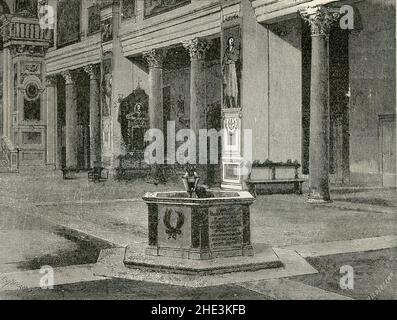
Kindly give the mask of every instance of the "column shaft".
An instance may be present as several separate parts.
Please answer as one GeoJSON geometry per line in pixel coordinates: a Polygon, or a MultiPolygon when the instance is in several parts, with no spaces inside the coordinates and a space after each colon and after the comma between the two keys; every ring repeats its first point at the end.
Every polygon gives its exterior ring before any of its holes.
{"type": "Polygon", "coordinates": [[[329,104],[329,78],[328,55],[328,39],[324,36],[312,36],[312,55],[311,78],[310,131],[310,150],[309,161],[310,183],[310,198],[314,200],[325,201],[330,200],[329,187],[329,127],[330,123],[329,104]]]}
{"type": "MultiPolygon", "coordinates": [[[[163,128],[163,82],[162,65],[165,53],[162,49],[154,49],[144,53],[143,56],[148,63],[149,67],[149,106],[148,115],[149,113],[149,124],[151,129],[160,129],[165,135],[165,128],[163,128]]],[[[153,163],[151,171],[151,178],[156,185],[161,180],[166,179],[162,175],[159,167],[157,163],[153,163]]],[[[157,159],[163,159],[159,161],[164,163],[164,154],[162,155],[157,155],[157,159]]]]}
{"type": "Polygon", "coordinates": [[[149,109],[150,127],[159,129],[163,130],[163,94],[162,90],[163,86],[162,73],[162,69],[157,67],[149,67],[149,109]]]}
{"type": "Polygon", "coordinates": [[[91,169],[95,166],[101,166],[101,119],[100,114],[99,91],[99,85],[97,79],[92,79],[90,82],[90,157],[91,169]]]}
{"type": "Polygon", "coordinates": [[[71,73],[67,71],[62,74],[65,78],[65,98],[66,96],[65,107],[66,111],[65,113],[66,127],[65,125],[66,159],[66,167],[77,167],[78,163],[77,159],[78,151],[78,145],[77,141],[78,137],[77,132],[77,94],[75,84],[72,78],[71,73]]]}
{"type": "Polygon", "coordinates": [[[313,203],[330,202],[329,185],[329,129],[330,125],[329,102],[329,52],[328,43],[331,26],[339,17],[339,10],[320,6],[315,7],[310,7],[300,12],[304,20],[310,24],[312,36],[311,89],[310,114],[309,180],[310,187],[309,202],[313,203]]]}
{"type": "Polygon", "coordinates": [[[46,124],[47,130],[46,134],[47,140],[47,146],[46,150],[47,154],[46,159],[46,163],[49,165],[55,165],[56,158],[55,153],[56,155],[56,129],[57,125],[56,120],[56,105],[57,101],[56,92],[56,80],[55,76],[48,76],[46,80],[47,84],[46,105],[47,116],[46,117],[46,124]]]}
{"type": "MultiPolygon", "coordinates": [[[[12,100],[11,91],[11,86],[13,82],[11,76],[11,70],[12,64],[10,50],[9,48],[4,48],[3,51],[3,92],[3,119],[2,135],[9,137],[11,139],[10,135],[11,129],[11,121],[12,107],[11,98],[12,100]]],[[[16,100],[14,103],[17,104],[16,100]]]]}
{"type": "Polygon", "coordinates": [[[191,62],[191,70],[190,93],[191,98],[190,111],[190,128],[195,132],[197,139],[199,136],[199,129],[207,129],[206,112],[206,79],[205,60],[193,59],[191,62]]]}
{"type": "Polygon", "coordinates": [[[164,131],[163,124],[163,82],[162,65],[165,53],[162,49],[153,49],[142,54],[148,63],[149,67],[149,114],[150,128],[156,128],[164,131]]]}
{"type": "Polygon", "coordinates": [[[93,168],[101,165],[101,122],[100,99],[100,92],[99,85],[100,71],[98,65],[89,65],[83,69],[89,74],[90,78],[90,167],[93,168]]]}
{"type": "MultiPolygon", "coordinates": [[[[189,50],[191,61],[190,99],[190,129],[196,134],[196,155],[197,171],[200,178],[200,183],[208,184],[208,163],[200,163],[200,152],[207,152],[207,150],[201,150],[199,140],[199,131],[202,129],[207,129],[206,112],[206,68],[205,57],[210,45],[205,40],[196,38],[184,43],[185,48],[189,50]]],[[[207,162],[208,160],[208,153],[207,155],[207,162]]]]}

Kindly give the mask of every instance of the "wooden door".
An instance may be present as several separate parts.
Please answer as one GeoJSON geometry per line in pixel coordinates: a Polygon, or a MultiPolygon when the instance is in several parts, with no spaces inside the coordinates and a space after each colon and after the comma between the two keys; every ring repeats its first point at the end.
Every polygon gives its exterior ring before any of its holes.
{"type": "Polygon", "coordinates": [[[384,187],[396,187],[396,181],[397,177],[396,172],[396,124],[395,115],[391,115],[389,116],[382,116],[380,119],[380,132],[381,158],[382,178],[384,187]]]}

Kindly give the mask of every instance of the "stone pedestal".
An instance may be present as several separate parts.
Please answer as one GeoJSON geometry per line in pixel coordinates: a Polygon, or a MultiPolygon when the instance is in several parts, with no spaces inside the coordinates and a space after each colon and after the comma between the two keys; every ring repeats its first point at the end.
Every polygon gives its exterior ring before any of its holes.
{"type": "Polygon", "coordinates": [[[329,186],[329,128],[330,124],[329,103],[329,53],[328,46],[329,35],[332,23],[336,21],[339,16],[339,10],[318,6],[320,7],[309,8],[301,12],[303,18],[311,25],[312,47],[311,84],[310,119],[310,145],[309,168],[309,174],[310,192],[308,202],[320,203],[330,201],[329,186]]]}
{"type": "Polygon", "coordinates": [[[65,104],[66,113],[65,111],[66,125],[65,127],[66,131],[65,133],[66,137],[66,167],[77,167],[78,161],[77,162],[78,147],[77,138],[78,140],[77,129],[77,95],[76,91],[75,82],[71,71],[66,71],[61,74],[65,80],[65,95],[66,99],[65,104]]]}

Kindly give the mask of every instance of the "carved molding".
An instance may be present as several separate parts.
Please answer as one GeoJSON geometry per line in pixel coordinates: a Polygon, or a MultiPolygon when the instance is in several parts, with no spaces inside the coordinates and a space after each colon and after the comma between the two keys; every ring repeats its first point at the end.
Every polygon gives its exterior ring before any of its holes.
{"type": "Polygon", "coordinates": [[[183,44],[184,48],[188,50],[190,55],[191,60],[201,60],[205,59],[206,54],[210,47],[209,43],[206,40],[198,38],[196,38],[183,42],[183,44]]]}
{"type": "Polygon", "coordinates": [[[12,43],[9,47],[11,55],[14,56],[19,56],[21,55],[35,57],[44,57],[46,52],[46,47],[37,45],[14,44],[13,45],[12,43]]]}
{"type": "Polygon", "coordinates": [[[310,7],[300,11],[299,12],[303,19],[310,24],[312,36],[329,36],[332,24],[339,20],[340,13],[339,9],[335,8],[330,8],[323,6],[318,6],[316,7],[310,7]]]}
{"type": "Polygon", "coordinates": [[[143,57],[145,58],[149,65],[149,68],[162,68],[163,61],[165,56],[165,51],[162,49],[153,49],[143,53],[143,57]]]}
{"type": "Polygon", "coordinates": [[[99,65],[95,64],[91,64],[83,67],[84,71],[90,76],[90,80],[96,80],[100,79],[100,69],[99,65]]]}
{"type": "Polygon", "coordinates": [[[67,85],[74,84],[75,82],[74,75],[72,71],[69,70],[61,72],[61,76],[65,79],[65,84],[67,85]]]}

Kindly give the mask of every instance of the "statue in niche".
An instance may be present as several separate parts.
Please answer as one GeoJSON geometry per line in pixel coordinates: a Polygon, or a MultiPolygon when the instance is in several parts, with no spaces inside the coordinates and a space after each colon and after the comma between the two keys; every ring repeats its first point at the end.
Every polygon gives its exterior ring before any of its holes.
{"type": "Polygon", "coordinates": [[[225,107],[230,108],[239,108],[239,95],[238,74],[239,70],[240,54],[239,49],[235,45],[235,41],[234,37],[229,37],[227,41],[227,47],[225,51],[222,63],[223,80],[224,90],[224,103],[225,107]]]}
{"type": "Polygon", "coordinates": [[[111,99],[112,95],[112,79],[111,62],[109,61],[105,61],[103,67],[104,65],[104,74],[102,80],[102,94],[103,116],[106,117],[110,116],[111,99]]]}

